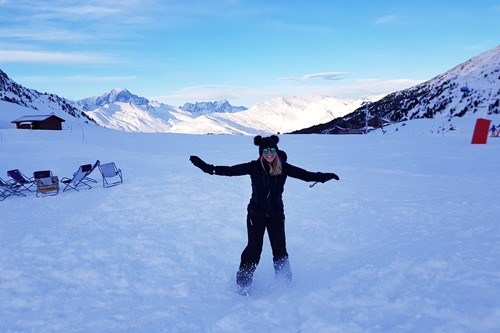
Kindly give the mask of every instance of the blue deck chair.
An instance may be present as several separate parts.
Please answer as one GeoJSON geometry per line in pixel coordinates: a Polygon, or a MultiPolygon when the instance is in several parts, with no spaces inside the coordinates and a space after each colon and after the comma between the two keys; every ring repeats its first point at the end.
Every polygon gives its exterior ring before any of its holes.
{"type": "MultiPolygon", "coordinates": [[[[74,190],[79,191],[79,189],[89,189],[92,187],[88,184],[87,184],[85,180],[87,176],[91,170],[86,168],[86,165],[83,165],[78,168],[78,170],[74,173],[72,178],[64,177],[60,180],[60,182],[66,185],[63,190],[63,192],[73,189],[74,190]],[[85,168],[88,171],[84,171],[85,168]]],[[[92,167],[92,165],[88,164],[88,166],[92,167]]]]}
{"type": "Polygon", "coordinates": [[[57,176],[53,176],[51,170],[46,170],[42,171],[36,171],[33,173],[33,177],[35,180],[37,187],[36,197],[40,196],[57,195],[59,191],[59,181],[57,176]]]}
{"type": "Polygon", "coordinates": [[[14,170],[9,170],[7,173],[8,177],[9,177],[15,181],[16,183],[20,185],[20,190],[27,190],[31,192],[32,192],[36,191],[31,189],[32,187],[36,186],[36,181],[32,178],[30,178],[26,176],[18,169],[12,169],[14,170]]]}
{"type": "Polygon", "coordinates": [[[4,180],[0,177],[0,201],[4,200],[8,197],[14,195],[21,196],[25,196],[23,197],[27,196],[21,192],[20,189],[21,185],[14,182],[8,182],[4,180]]]}
{"type": "Polygon", "coordinates": [[[107,188],[110,187],[118,185],[122,183],[123,183],[122,173],[120,169],[117,168],[114,162],[108,162],[110,163],[100,164],[99,163],[98,167],[102,175],[103,181],[103,187],[107,188]]]}
{"type": "MultiPolygon", "coordinates": [[[[87,174],[84,179],[86,182],[90,182],[97,183],[97,180],[94,179],[89,177],[89,176],[97,167],[100,163],[100,161],[98,160],[92,165],[93,164],[89,164],[81,165],[82,171],[87,172],[87,174]]],[[[75,176],[76,172],[75,174],[72,176],[75,176]]]]}

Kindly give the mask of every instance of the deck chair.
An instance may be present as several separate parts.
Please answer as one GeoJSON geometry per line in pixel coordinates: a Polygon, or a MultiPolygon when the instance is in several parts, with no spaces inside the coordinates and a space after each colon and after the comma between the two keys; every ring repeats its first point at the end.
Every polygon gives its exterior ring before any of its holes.
{"type": "Polygon", "coordinates": [[[107,188],[110,187],[118,185],[122,183],[123,183],[122,173],[120,169],[117,168],[114,162],[108,162],[110,163],[100,164],[99,163],[98,167],[102,175],[103,181],[103,187],[107,188]]]}
{"type": "MultiPolygon", "coordinates": [[[[84,178],[84,179],[86,182],[90,182],[97,183],[97,180],[94,179],[89,177],[89,176],[97,167],[100,163],[100,161],[98,160],[92,165],[93,164],[89,164],[81,165],[82,171],[87,172],[87,174],[84,178]]],[[[76,171],[75,173],[73,176],[77,175],[76,174],[76,171]]]]}
{"type": "Polygon", "coordinates": [[[46,170],[42,171],[34,171],[33,176],[37,185],[37,189],[36,196],[38,197],[40,196],[57,195],[59,191],[59,181],[57,176],[53,176],[51,170],[46,170]]]}
{"type": "MultiPolygon", "coordinates": [[[[63,190],[63,192],[73,189],[74,190],[79,191],[79,189],[90,189],[91,187],[90,185],[86,183],[85,179],[89,173],[90,169],[87,168],[86,165],[83,165],[78,168],[77,172],[74,173],[72,178],[64,177],[60,180],[60,182],[66,185],[63,190]],[[89,171],[84,171],[84,169],[88,170],[89,171]]],[[[88,164],[88,166],[92,167],[92,165],[88,164]]]]}
{"type": "Polygon", "coordinates": [[[0,177],[0,201],[4,200],[8,197],[14,195],[20,196],[24,196],[25,197],[26,195],[20,191],[21,185],[17,183],[13,182],[9,182],[4,180],[0,177]]]}
{"type": "Polygon", "coordinates": [[[12,169],[14,170],[9,170],[7,173],[8,177],[9,177],[15,181],[19,186],[20,184],[20,190],[27,190],[31,192],[32,192],[36,191],[31,189],[33,186],[36,186],[36,181],[32,178],[30,178],[26,176],[18,169],[12,169]]]}

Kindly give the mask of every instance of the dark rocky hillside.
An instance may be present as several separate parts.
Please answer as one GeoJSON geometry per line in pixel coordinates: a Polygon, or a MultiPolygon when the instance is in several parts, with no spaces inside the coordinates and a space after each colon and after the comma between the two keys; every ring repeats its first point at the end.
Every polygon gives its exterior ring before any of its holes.
{"type": "Polygon", "coordinates": [[[467,114],[476,114],[480,116],[500,113],[500,66],[500,45],[430,80],[410,88],[390,94],[376,102],[366,104],[349,114],[326,123],[299,130],[292,133],[318,133],[333,134],[341,132],[346,133],[365,128],[366,114],[368,109],[369,127],[379,127],[387,123],[398,123],[423,118],[438,118],[449,119],[455,117],[461,117],[467,114]]]}

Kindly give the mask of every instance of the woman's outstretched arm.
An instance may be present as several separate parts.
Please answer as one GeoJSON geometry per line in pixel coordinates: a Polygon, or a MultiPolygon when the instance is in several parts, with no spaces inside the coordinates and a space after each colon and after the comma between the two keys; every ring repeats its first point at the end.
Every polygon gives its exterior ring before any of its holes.
{"type": "Polygon", "coordinates": [[[214,175],[229,176],[238,176],[250,174],[251,170],[251,162],[236,165],[232,166],[216,166],[207,163],[197,156],[190,156],[190,160],[194,165],[202,170],[202,171],[211,175],[216,174],[214,175]]]}

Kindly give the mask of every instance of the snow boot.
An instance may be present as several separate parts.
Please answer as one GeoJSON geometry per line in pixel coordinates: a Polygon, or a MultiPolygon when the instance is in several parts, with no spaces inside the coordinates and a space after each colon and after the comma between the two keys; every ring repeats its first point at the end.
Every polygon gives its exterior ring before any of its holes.
{"type": "Polygon", "coordinates": [[[253,270],[243,269],[240,268],[236,275],[236,280],[238,287],[238,288],[237,292],[242,295],[247,296],[251,295],[250,294],[250,287],[252,283],[253,277],[253,270]]]}
{"type": "Polygon", "coordinates": [[[238,285],[244,287],[248,286],[252,283],[253,277],[253,271],[248,270],[244,269],[241,269],[237,272],[236,277],[236,281],[238,285]]]}
{"type": "Polygon", "coordinates": [[[290,264],[287,256],[278,260],[274,261],[275,277],[280,280],[283,280],[287,285],[291,284],[292,280],[292,274],[290,264]]]}

